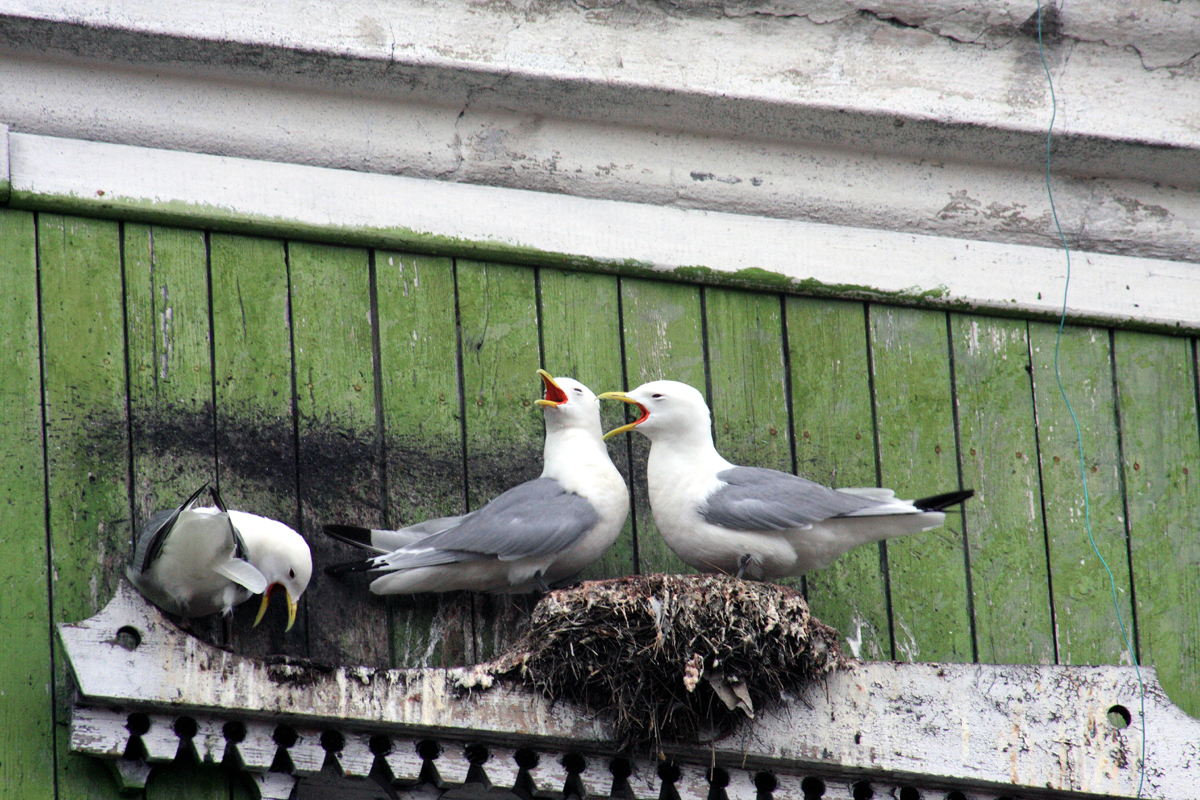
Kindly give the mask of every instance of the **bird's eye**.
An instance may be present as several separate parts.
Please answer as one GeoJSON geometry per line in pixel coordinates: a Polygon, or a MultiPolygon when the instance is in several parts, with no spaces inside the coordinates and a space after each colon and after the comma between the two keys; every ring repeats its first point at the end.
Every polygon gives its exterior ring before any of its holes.
{"type": "Polygon", "coordinates": [[[289,577],[293,579],[295,578],[295,573],[294,569],[289,569],[289,577]]]}
{"type": "Polygon", "coordinates": [[[582,390],[580,388],[576,388],[573,390],[577,393],[582,394],[582,390]]]}
{"type": "Polygon", "coordinates": [[[653,400],[654,399],[659,399],[663,396],[662,395],[658,393],[652,395],[653,400]]]}

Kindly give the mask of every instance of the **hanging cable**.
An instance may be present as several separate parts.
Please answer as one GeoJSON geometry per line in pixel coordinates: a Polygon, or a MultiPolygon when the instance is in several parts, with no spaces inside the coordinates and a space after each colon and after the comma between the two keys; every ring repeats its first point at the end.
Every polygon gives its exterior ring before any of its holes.
{"type": "Polygon", "coordinates": [[[1067,310],[1067,301],[1071,275],[1070,250],[1057,215],[1051,184],[1051,148],[1053,127],[1056,118],[1057,104],[1052,78],[1046,61],[1043,46],[1043,12],[1041,1],[1037,0],[1037,29],[1039,54],[1049,88],[1052,107],[1051,119],[1047,130],[1046,148],[1045,184],[1054,223],[1066,258],[1066,278],[1064,284],[1062,308],[1055,341],[1054,358],[1054,371],[1060,393],[1074,424],[1078,446],[1080,476],[1083,492],[1085,528],[1089,542],[1108,575],[1114,607],[1122,638],[1135,668],[1139,688],[1141,733],[1142,737],[1137,797],[1141,798],[1145,777],[1146,732],[1145,707],[1145,688],[1141,677],[1139,660],[1131,644],[1121,612],[1114,574],[1098,548],[1092,529],[1088,488],[1081,427],[1064,387],[1059,366],[1059,351],[1067,310]]]}

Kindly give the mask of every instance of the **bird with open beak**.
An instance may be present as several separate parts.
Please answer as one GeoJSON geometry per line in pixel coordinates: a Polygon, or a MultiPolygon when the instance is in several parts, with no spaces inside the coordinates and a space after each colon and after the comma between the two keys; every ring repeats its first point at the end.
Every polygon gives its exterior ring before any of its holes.
{"type": "Polygon", "coordinates": [[[325,525],[325,530],[331,537],[376,554],[373,558],[326,567],[330,575],[361,571],[381,573],[370,585],[375,594],[399,594],[464,590],[483,592],[516,593],[542,589],[570,578],[601,557],[616,539],[628,515],[629,493],[603,442],[598,399],[585,385],[569,377],[554,377],[539,369],[545,395],[535,402],[543,409],[546,431],[541,476],[507,490],[477,510],[464,515],[427,520],[398,530],[374,530],[348,525],[325,525]]]}
{"type": "Polygon", "coordinates": [[[296,531],[275,520],[226,508],[216,490],[203,485],[177,508],[158,512],[144,525],[140,533],[133,561],[126,571],[129,580],[149,600],[167,612],[190,619],[218,612],[231,615],[233,607],[260,593],[263,597],[254,625],[261,622],[273,590],[283,589],[288,606],[288,631],[294,625],[298,600],[308,586],[312,570],[310,547],[296,531]],[[213,502],[212,507],[196,507],[196,500],[208,488],[213,502]]]}
{"type": "Polygon", "coordinates": [[[799,575],[828,565],[855,546],[942,526],[945,516],[942,510],[972,497],[972,490],[955,491],[909,502],[897,499],[891,489],[872,488],[833,489],[791,474],[770,469],[734,465],[722,457],[714,447],[709,409],[701,392],[677,381],[661,380],[647,383],[628,392],[603,392],[599,398],[619,400],[638,407],[638,419],[609,432],[604,438],[635,430],[651,439],[647,468],[647,488],[654,521],[665,542],[686,563],[699,570],[767,580],[799,575]]]}

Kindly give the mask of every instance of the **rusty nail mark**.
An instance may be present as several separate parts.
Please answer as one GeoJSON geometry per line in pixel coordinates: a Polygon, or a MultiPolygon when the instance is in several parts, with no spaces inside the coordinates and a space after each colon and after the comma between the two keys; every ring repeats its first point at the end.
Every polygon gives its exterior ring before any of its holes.
{"type": "Polygon", "coordinates": [[[1017,451],[1015,455],[1018,459],[1023,458],[1023,454],[1022,451],[1017,451]]]}
{"type": "Polygon", "coordinates": [[[97,190],[97,195],[100,196],[104,196],[105,192],[104,190],[97,190]]]}
{"type": "Polygon", "coordinates": [[[1140,470],[1140,463],[1136,462],[1135,462],[1133,466],[1134,470],[1140,470]]]}
{"type": "MultiPolygon", "coordinates": [[[[857,432],[855,436],[856,440],[861,440],[862,436],[861,432],[857,432]]],[[[806,435],[807,437],[807,432],[806,435]]]]}
{"type": "Polygon", "coordinates": [[[935,453],[937,454],[941,454],[942,450],[942,449],[939,445],[935,445],[935,453]]]}
{"type": "Polygon", "coordinates": [[[1054,455],[1053,460],[1055,463],[1059,463],[1060,462],[1060,458],[1057,456],[1055,456],[1054,455]]]}
{"type": "MultiPolygon", "coordinates": [[[[810,433],[808,430],[804,430],[806,431],[803,431],[803,438],[808,439],[810,438],[810,433]]],[[[857,434],[855,438],[861,438],[861,434],[857,434]]]]}
{"type": "Polygon", "coordinates": [[[771,436],[777,435],[777,431],[776,428],[772,427],[768,429],[771,436]]]}
{"type": "Polygon", "coordinates": [[[1093,466],[1091,470],[1094,473],[1098,471],[1098,467],[1094,465],[1093,466]]]}
{"type": "Polygon", "coordinates": [[[978,454],[977,453],[975,448],[970,448],[970,455],[974,456],[978,454]]]}

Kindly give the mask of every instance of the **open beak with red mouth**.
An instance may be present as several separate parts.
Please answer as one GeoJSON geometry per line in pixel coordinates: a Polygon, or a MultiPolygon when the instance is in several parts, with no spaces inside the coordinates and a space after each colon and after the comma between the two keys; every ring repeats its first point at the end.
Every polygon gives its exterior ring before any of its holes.
{"type": "Polygon", "coordinates": [[[614,429],[603,435],[603,440],[607,440],[610,438],[619,434],[631,431],[638,425],[645,421],[649,416],[649,412],[647,408],[635,400],[629,397],[623,392],[615,391],[617,392],[606,392],[598,395],[598,399],[615,399],[636,406],[640,409],[641,413],[638,419],[632,422],[614,429]]]}
{"type": "Polygon", "coordinates": [[[537,372],[544,382],[545,394],[544,399],[539,399],[535,401],[538,405],[545,407],[557,407],[567,402],[568,397],[564,390],[556,383],[551,375],[543,369],[539,369],[537,372]]]}
{"type": "Polygon", "coordinates": [[[290,631],[294,624],[297,613],[298,604],[291,596],[283,584],[277,582],[269,585],[263,594],[261,603],[255,620],[253,624],[256,627],[261,621],[265,614],[268,607],[271,594],[277,589],[283,590],[288,606],[288,623],[284,631],[290,631]]]}

